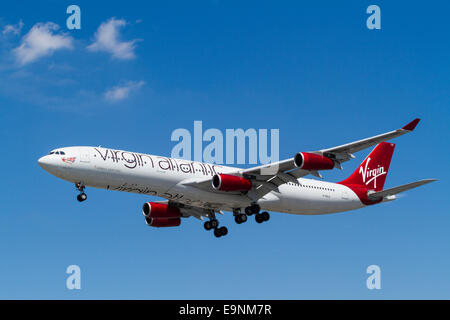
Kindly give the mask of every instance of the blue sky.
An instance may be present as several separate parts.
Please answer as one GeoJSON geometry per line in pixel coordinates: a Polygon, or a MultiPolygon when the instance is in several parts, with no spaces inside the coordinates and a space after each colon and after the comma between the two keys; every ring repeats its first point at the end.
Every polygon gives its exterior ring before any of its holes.
{"type": "MultiPolygon", "coordinates": [[[[77,1],[82,13],[81,30],[68,30],[65,24],[67,3],[59,1],[19,2],[3,3],[0,18],[0,130],[3,154],[0,159],[3,181],[0,221],[0,298],[64,298],[237,299],[241,298],[310,299],[450,298],[450,258],[448,188],[450,78],[449,5],[443,1],[427,6],[417,1],[347,1],[345,6],[332,1],[311,2],[225,1],[174,2],[166,3],[128,1],[126,6],[111,1],[77,1]],[[270,222],[258,226],[253,220],[236,226],[230,213],[220,221],[229,227],[229,236],[216,240],[195,218],[184,219],[180,228],[158,229],[147,227],[140,211],[143,203],[154,197],[89,189],[86,203],[77,203],[75,187],[46,173],[37,165],[38,158],[57,146],[95,145],[169,156],[174,144],[169,137],[176,128],[192,129],[194,120],[202,120],[204,128],[280,128],[280,158],[292,157],[296,152],[334,146],[400,127],[416,117],[423,118],[415,132],[399,138],[385,187],[390,187],[424,178],[436,178],[440,181],[408,192],[397,201],[347,213],[318,216],[297,216],[273,213],[270,222]],[[82,290],[66,290],[66,268],[73,263],[82,267],[82,290]],[[382,267],[382,290],[366,289],[366,267],[374,263],[382,267]],[[367,30],[365,9],[372,3],[381,7],[381,30],[367,30]]],[[[370,150],[358,153],[356,160],[346,163],[343,171],[325,172],[325,179],[338,182],[350,174],[370,150]]]]}

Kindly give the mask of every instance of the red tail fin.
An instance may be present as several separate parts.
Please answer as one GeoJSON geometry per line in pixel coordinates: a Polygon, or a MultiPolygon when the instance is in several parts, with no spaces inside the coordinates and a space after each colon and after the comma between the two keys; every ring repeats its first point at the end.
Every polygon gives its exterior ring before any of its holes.
{"type": "Polygon", "coordinates": [[[339,184],[362,186],[370,190],[381,191],[384,185],[389,168],[395,145],[395,144],[384,142],[380,142],[360,165],[353,174],[339,184]]]}

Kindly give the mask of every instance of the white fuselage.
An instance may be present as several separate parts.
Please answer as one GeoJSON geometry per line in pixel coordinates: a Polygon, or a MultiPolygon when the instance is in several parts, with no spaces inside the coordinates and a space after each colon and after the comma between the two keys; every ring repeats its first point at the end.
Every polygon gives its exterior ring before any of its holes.
{"type": "MultiPolygon", "coordinates": [[[[211,191],[207,191],[184,184],[187,182],[214,176],[215,174],[236,172],[236,168],[218,165],[131,152],[98,147],[68,147],[55,150],[53,154],[47,155],[39,159],[39,163],[45,170],[62,179],[76,183],[81,183],[85,186],[144,194],[161,197],[184,204],[221,210],[231,210],[235,208],[243,208],[249,205],[252,201],[249,195],[223,192],[218,192],[211,187],[211,191]]],[[[273,211],[297,214],[322,214],[352,210],[364,207],[356,194],[349,188],[344,185],[311,179],[299,178],[297,184],[290,182],[279,186],[277,191],[271,191],[256,201],[263,210],[273,211]]]]}

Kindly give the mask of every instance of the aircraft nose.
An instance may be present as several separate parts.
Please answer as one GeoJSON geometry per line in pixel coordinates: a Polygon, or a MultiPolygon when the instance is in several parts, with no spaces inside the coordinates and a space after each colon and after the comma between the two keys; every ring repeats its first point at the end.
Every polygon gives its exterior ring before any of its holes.
{"type": "Polygon", "coordinates": [[[42,157],[38,159],[38,163],[41,168],[50,173],[54,175],[58,175],[62,169],[64,165],[63,159],[60,157],[53,154],[49,154],[42,157]]]}
{"type": "Polygon", "coordinates": [[[48,168],[49,163],[48,156],[44,156],[38,159],[38,163],[44,170],[47,166],[48,168]]]}
{"type": "Polygon", "coordinates": [[[38,163],[41,168],[48,172],[53,174],[54,172],[58,171],[59,167],[59,165],[56,158],[51,155],[47,155],[38,159],[38,163]]]}

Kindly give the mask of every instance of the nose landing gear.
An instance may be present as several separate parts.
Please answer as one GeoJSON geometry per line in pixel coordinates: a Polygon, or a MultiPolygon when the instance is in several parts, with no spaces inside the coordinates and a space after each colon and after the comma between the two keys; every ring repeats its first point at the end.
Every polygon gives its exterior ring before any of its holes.
{"type": "Polygon", "coordinates": [[[87,199],[87,195],[84,193],[79,193],[81,194],[77,195],[77,200],[80,202],[82,202],[86,200],[87,199]]]}
{"type": "Polygon", "coordinates": [[[80,202],[82,202],[86,200],[87,198],[87,196],[85,192],[84,193],[85,186],[81,183],[76,183],[75,185],[76,189],[81,193],[77,195],[77,200],[80,202]]]}

